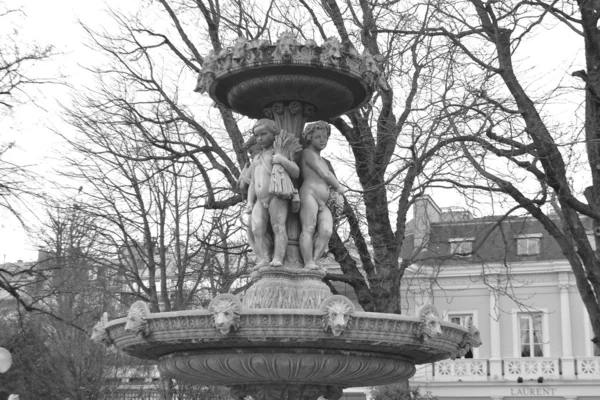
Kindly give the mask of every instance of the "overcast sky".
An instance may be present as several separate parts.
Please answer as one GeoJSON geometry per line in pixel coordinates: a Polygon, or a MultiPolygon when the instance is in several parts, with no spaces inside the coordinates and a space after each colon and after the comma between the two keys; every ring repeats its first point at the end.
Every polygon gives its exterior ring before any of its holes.
{"type": "MultiPolygon", "coordinates": [[[[42,46],[52,45],[57,55],[34,70],[36,76],[51,77],[64,76],[66,81],[76,87],[85,83],[87,75],[80,66],[100,57],[85,46],[86,36],[78,21],[80,20],[91,26],[102,26],[108,19],[104,11],[109,3],[112,7],[119,5],[117,1],[73,0],[30,0],[24,1],[4,0],[3,5],[8,9],[21,9],[23,13],[11,14],[11,20],[3,19],[0,35],[17,30],[20,45],[37,43],[42,46]]],[[[15,141],[17,147],[9,153],[10,159],[22,164],[33,165],[36,171],[43,174],[45,170],[51,169],[55,161],[54,151],[57,146],[58,141],[51,128],[68,129],[60,124],[58,113],[58,102],[67,102],[69,88],[58,85],[45,85],[31,91],[34,100],[15,106],[12,114],[0,120],[1,142],[15,141]]],[[[0,262],[12,262],[19,259],[30,260],[36,257],[35,247],[27,240],[27,235],[14,218],[5,211],[0,210],[0,262]]]]}

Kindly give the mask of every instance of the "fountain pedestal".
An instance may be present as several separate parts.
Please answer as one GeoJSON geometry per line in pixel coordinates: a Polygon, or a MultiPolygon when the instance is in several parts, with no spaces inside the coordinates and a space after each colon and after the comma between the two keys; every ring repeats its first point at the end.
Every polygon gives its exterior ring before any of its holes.
{"type": "Polygon", "coordinates": [[[331,291],[322,280],[326,275],[325,271],[283,267],[276,268],[267,266],[254,274],[256,281],[246,292],[242,302],[244,307],[251,308],[296,309],[318,309],[325,299],[331,296],[331,291]]]}

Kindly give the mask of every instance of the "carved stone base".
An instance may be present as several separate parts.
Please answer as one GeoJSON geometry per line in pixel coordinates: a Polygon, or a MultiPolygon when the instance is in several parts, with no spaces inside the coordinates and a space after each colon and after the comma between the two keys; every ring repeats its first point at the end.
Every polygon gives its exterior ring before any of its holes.
{"type": "Polygon", "coordinates": [[[341,398],[343,393],[342,389],[336,386],[314,385],[273,384],[271,385],[237,385],[231,387],[231,397],[236,400],[241,399],[249,395],[256,400],[278,400],[282,399],[293,400],[316,400],[322,396],[329,400],[337,400],[341,398]]]}
{"type": "MultiPolygon", "coordinates": [[[[324,345],[323,348],[267,348],[263,347],[205,350],[201,351],[179,352],[161,357],[158,363],[158,368],[162,376],[177,378],[190,383],[206,385],[214,385],[255,389],[261,387],[293,392],[300,388],[317,387],[322,388],[328,386],[343,388],[358,386],[370,386],[386,384],[410,378],[415,372],[415,367],[412,361],[402,355],[356,351],[343,351],[335,349],[328,349],[324,345]]],[[[287,397],[272,397],[283,400],[287,397]]],[[[276,345],[281,346],[281,342],[276,345]]]]}
{"type": "Polygon", "coordinates": [[[331,295],[331,291],[322,280],[326,273],[321,270],[310,270],[303,268],[275,267],[266,267],[257,272],[255,277],[257,281],[245,294],[242,302],[244,307],[253,308],[307,309],[318,309],[322,302],[331,295]]]}

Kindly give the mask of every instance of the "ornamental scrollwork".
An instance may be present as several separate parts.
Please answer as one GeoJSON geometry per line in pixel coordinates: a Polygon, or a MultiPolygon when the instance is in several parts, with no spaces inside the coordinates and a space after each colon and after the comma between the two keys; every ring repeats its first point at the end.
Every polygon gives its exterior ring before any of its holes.
{"type": "Polygon", "coordinates": [[[195,91],[201,93],[208,92],[213,81],[222,74],[249,66],[278,63],[289,64],[297,63],[305,65],[324,66],[337,69],[341,69],[357,76],[364,76],[370,85],[389,92],[390,88],[384,76],[381,65],[383,58],[379,55],[372,55],[367,49],[363,54],[359,54],[353,47],[345,51],[338,38],[330,36],[320,47],[313,39],[309,39],[302,45],[291,32],[283,32],[274,44],[259,39],[249,40],[243,37],[237,38],[231,47],[224,48],[217,54],[213,51],[204,57],[203,64],[196,85],[195,91]]]}

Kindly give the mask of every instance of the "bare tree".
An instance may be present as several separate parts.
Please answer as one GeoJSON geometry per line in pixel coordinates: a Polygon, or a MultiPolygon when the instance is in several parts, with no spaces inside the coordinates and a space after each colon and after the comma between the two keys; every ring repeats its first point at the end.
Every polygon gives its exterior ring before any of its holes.
{"type": "Polygon", "coordinates": [[[0,45],[0,115],[4,114],[25,99],[29,98],[28,90],[30,86],[47,83],[49,79],[31,74],[31,67],[37,63],[46,61],[52,54],[54,49],[50,46],[42,47],[36,44],[25,44],[18,35],[18,31],[15,27],[15,21],[20,21],[27,18],[21,9],[10,9],[3,5],[0,9],[0,19],[3,23],[3,39],[0,45]]]}
{"type": "Polygon", "coordinates": [[[7,345],[14,350],[17,363],[16,380],[11,384],[13,392],[25,397],[32,397],[84,399],[102,399],[111,388],[102,378],[107,364],[117,362],[118,358],[104,347],[89,340],[89,332],[103,311],[110,311],[113,296],[92,273],[98,270],[94,256],[98,236],[93,220],[71,202],[61,205],[55,204],[48,208],[45,228],[39,235],[40,247],[44,249],[41,259],[28,270],[35,274],[35,279],[27,285],[20,286],[14,282],[8,282],[19,290],[21,300],[14,309],[7,309],[6,323],[13,327],[13,335],[8,337],[7,345]]]}
{"type": "Polygon", "coordinates": [[[456,168],[460,171],[446,181],[456,187],[491,194],[496,201],[505,201],[510,213],[524,212],[537,219],[556,241],[572,268],[579,292],[591,319],[595,346],[600,346],[600,215],[597,204],[600,197],[600,160],[597,145],[598,140],[600,107],[597,95],[599,88],[600,40],[596,26],[600,9],[597,3],[589,1],[565,2],[560,1],[502,2],[468,1],[426,2],[421,6],[431,14],[430,23],[418,30],[390,30],[409,37],[426,35],[439,44],[453,50],[458,64],[462,65],[461,73],[452,74],[450,82],[453,88],[442,100],[446,107],[446,123],[452,130],[455,137],[475,136],[454,149],[465,155],[462,164],[456,168]],[[519,62],[516,52],[540,30],[558,24],[571,31],[574,42],[584,49],[584,70],[572,71],[573,76],[583,82],[583,87],[575,87],[575,78],[558,76],[568,82],[566,87],[560,82],[548,82],[549,90],[531,85],[524,63],[519,62]],[[553,119],[553,100],[567,97],[584,105],[574,112],[586,114],[570,126],[553,119]],[[589,241],[586,230],[590,231],[590,220],[594,228],[595,243],[589,241]]]}
{"type": "MultiPolygon", "coordinates": [[[[20,9],[10,9],[0,4],[0,31],[2,35],[2,40],[0,44],[0,123],[6,123],[14,108],[26,100],[31,100],[31,90],[37,85],[47,83],[52,80],[39,76],[39,72],[31,69],[36,65],[47,61],[53,54],[53,47],[41,47],[35,44],[24,43],[18,35],[18,31],[15,27],[18,21],[22,21],[27,18],[20,9]]],[[[7,141],[7,138],[0,133],[0,209],[15,217],[23,224],[21,215],[23,207],[26,206],[26,199],[37,195],[35,188],[31,183],[34,179],[34,174],[21,162],[10,159],[10,150],[15,147],[15,141],[7,141]]]]}
{"type": "MultiPolygon", "coordinates": [[[[81,191],[82,200],[78,204],[81,210],[98,222],[99,237],[98,244],[103,251],[102,262],[105,274],[111,274],[111,280],[118,282],[124,303],[130,304],[139,299],[148,301],[154,311],[180,310],[203,304],[213,290],[227,291],[240,275],[247,274],[246,263],[231,264],[233,255],[243,261],[248,250],[241,242],[241,228],[230,221],[238,218],[226,210],[207,211],[204,201],[207,195],[205,188],[201,185],[203,172],[190,163],[183,162],[156,146],[149,146],[145,139],[155,133],[148,130],[160,128],[160,133],[167,141],[178,136],[184,128],[178,122],[164,125],[150,124],[149,128],[133,113],[118,104],[103,103],[99,100],[85,98],[66,115],[68,120],[81,134],[80,139],[68,140],[72,151],[66,158],[69,165],[68,176],[83,185],[81,191]],[[224,264],[219,284],[214,284],[217,275],[214,266],[224,264]]],[[[156,119],[166,118],[159,107],[156,111],[156,119]]]]}

